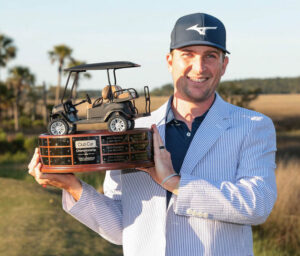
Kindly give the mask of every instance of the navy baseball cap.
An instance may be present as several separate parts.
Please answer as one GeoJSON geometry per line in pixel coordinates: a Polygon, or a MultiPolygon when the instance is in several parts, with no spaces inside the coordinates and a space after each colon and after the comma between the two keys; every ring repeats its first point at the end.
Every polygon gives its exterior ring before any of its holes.
{"type": "Polygon", "coordinates": [[[224,52],[229,53],[226,48],[226,31],[225,27],[221,21],[215,17],[204,13],[197,13],[188,15],[182,17],[177,20],[171,34],[171,41],[170,48],[171,50],[187,46],[196,45],[205,45],[215,47],[220,49],[224,52]]]}

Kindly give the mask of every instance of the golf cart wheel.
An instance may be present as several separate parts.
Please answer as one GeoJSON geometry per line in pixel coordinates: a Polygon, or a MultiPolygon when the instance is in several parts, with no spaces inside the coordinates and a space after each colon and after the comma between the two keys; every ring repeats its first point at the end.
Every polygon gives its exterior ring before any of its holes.
{"type": "Polygon", "coordinates": [[[135,121],[133,120],[128,120],[128,130],[130,130],[134,129],[135,125],[135,121]]]}
{"type": "Polygon", "coordinates": [[[118,116],[114,114],[115,115],[112,115],[108,121],[108,130],[112,132],[123,132],[127,130],[128,128],[128,120],[124,117],[122,115],[118,115],[118,116]]]}
{"type": "Polygon", "coordinates": [[[62,119],[55,119],[51,121],[48,126],[48,132],[52,135],[64,135],[68,134],[69,130],[69,126],[67,122],[62,119]]]}

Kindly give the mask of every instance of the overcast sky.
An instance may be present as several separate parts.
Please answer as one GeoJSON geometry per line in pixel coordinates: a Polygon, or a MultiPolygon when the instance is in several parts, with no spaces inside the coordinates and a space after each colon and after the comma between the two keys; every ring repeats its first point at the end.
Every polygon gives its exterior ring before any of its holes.
{"type": "MultiPolygon", "coordinates": [[[[140,64],[141,68],[117,71],[119,84],[124,87],[133,87],[139,89],[146,85],[152,89],[172,81],[166,66],[165,56],[168,51],[170,42],[170,33],[176,20],[183,15],[198,12],[206,12],[219,18],[225,24],[227,31],[227,49],[231,52],[229,65],[223,80],[251,78],[286,77],[300,76],[300,0],[254,0],[250,1],[220,0],[199,1],[193,0],[178,1],[172,0],[154,0],[150,1],[134,0],[121,1],[87,0],[83,1],[53,0],[49,1],[39,0],[0,0],[0,32],[12,38],[18,49],[17,58],[9,63],[8,67],[19,65],[28,66],[35,75],[38,85],[44,81],[48,86],[57,82],[57,64],[52,65],[47,54],[55,45],[65,44],[72,48],[74,58],[91,63],[124,60],[130,61],[140,64]]],[[[92,79],[81,83],[80,88],[102,89],[106,82],[106,74],[102,71],[93,71],[92,79]]],[[[0,78],[5,78],[8,71],[2,69],[0,78]]]]}

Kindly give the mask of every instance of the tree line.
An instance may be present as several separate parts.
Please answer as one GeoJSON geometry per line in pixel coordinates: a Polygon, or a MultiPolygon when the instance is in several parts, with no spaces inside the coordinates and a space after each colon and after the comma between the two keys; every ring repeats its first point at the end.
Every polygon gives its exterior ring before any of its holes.
{"type": "MultiPolygon", "coordinates": [[[[296,93],[294,94],[300,93],[300,76],[298,77],[294,77],[288,78],[290,77],[282,78],[279,77],[275,78],[269,78],[259,79],[257,78],[237,80],[232,80],[220,82],[219,89],[223,94],[223,90],[228,90],[233,92],[230,93],[239,93],[240,90],[250,91],[255,91],[260,94],[287,94],[296,93]]],[[[152,90],[152,95],[158,96],[161,95],[165,96],[170,95],[173,91],[173,84],[166,84],[162,86],[152,90]]]]}
{"type": "MultiPolygon", "coordinates": [[[[259,94],[283,94],[300,93],[300,77],[286,78],[281,78],[252,79],[235,80],[220,82],[220,83],[217,89],[218,93],[227,101],[233,104],[244,107],[249,107],[250,102],[257,98],[259,94]]],[[[169,83],[157,88],[154,88],[151,92],[151,96],[170,96],[173,92],[173,85],[169,83]]]]}
{"type": "Polygon", "coordinates": [[[261,94],[281,94],[300,93],[300,75],[299,77],[285,78],[278,77],[274,78],[269,78],[261,79],[255,78],[239,80],[226,81],[221,83],[220,85],[226,87],[238,86],[239,87],[245,88],[246,90],[257,89],[259,90],[261,94]]]}
{"type": "MultiPolygon", "coordinates": [[[[232,83],[228,85],[221,82],[217,89],[218,93],[222,96],[222,98],[231,103],[235,105],[243,107],[248,108],[251,101],[255,100],[261,92],[259,88],[245,88],[239,84],[232,83]]],[[[168,83],[159,88],[155,88],[155,89],[151,91],[151,95],[154,96],[169,96],[173,94],[174,89],[172,84],[168,83]]]]}

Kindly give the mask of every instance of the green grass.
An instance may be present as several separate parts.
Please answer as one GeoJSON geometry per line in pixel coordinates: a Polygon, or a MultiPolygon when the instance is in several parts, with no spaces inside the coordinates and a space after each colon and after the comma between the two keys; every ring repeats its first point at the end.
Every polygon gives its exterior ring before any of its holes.
{"type": "Polygon", "coordinates": [[[0,177],[7,178],[11,178],[15,179],[20,180],[32,181],[33,180],[31,176],[27,174],[27,164],[16,164],[8,163],[6,164],[0,164],[0,177]]]}
{"type": "Polygon", "coordinates": [[[0,186],[1,190],[0,199],[0,255],[7,256],[33,256],[51,256],[66,255],[70,256],[99,255],[107,256],[110,255],[122,255],[122,250],[120,246],[115,246],[107,242],[94,232],[90,230],[63,211],[61,205],[61,193],[58,189],[44,188],[35,183],[26,181],[7,178],[0,178],[0,186]]]}
{"type": "Polygon", "coordinates": [[[254,230],[253,234],[254,246],[253,245],[254,255],[257,256],[295,256],[300,254],[298,254],[290,253],[290,252],[278,249],[279,248],[272,248],[272,244],[270,244],[270,241],[268,237],[264,238],[263,237],[259,232],[254,230]]]}

